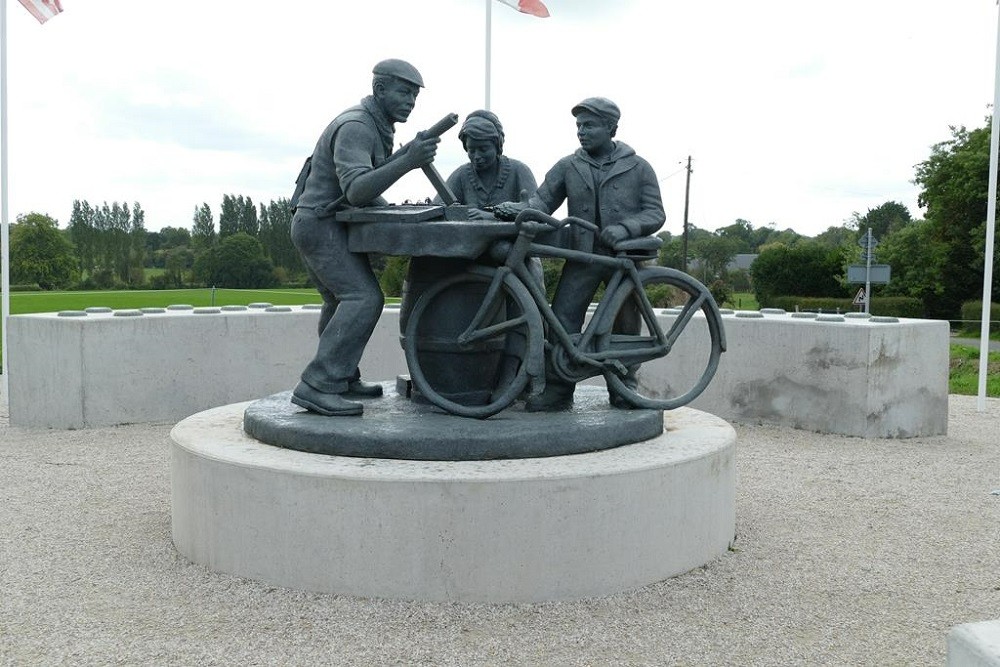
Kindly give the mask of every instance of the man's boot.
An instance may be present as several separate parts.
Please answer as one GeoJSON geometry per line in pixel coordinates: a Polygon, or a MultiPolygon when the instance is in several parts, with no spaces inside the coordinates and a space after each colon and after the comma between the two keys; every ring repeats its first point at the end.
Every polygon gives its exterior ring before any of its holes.
{"type": "Polygon", "coordinates": [[[365,382],[359,379],[349,382],[345,395],[354,397],[369,398],[381,397],[383,394],[383,389],[382,384],[365,382]]]}
{"type": "Polygon", "coordinates": [[[303,382],[299,382],[292,393],[291,402],[312,412],[326,416],[356,416],[363,414],[363,404],[349,401],[340,394],[321,392],[303,382]]]}
{"type": "Polygon", "coordinates": [[[556,382],[547,379],[545,390],[541,394],[529,397],[525,404],[525,412],[553,412],[569,410],[573,404],[573,396],[576,385],[556,382]]]}

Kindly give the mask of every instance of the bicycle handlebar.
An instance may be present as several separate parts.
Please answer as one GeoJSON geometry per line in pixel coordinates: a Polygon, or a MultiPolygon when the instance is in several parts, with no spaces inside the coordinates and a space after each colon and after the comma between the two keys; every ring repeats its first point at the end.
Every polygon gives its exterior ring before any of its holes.
{"type": "Polygon", "coordinates": [[[536,209],[526,208],[516,215],[515,221],[516,229],[519,233],[524,223],[529,222],[534,222],[544,224],[554,229],[558,229],[568,224],[576,225],[598,234],[600,230],[598,226],[586,220],[571,216],[568,217],[563,220],[559,220],[536,209]]]}

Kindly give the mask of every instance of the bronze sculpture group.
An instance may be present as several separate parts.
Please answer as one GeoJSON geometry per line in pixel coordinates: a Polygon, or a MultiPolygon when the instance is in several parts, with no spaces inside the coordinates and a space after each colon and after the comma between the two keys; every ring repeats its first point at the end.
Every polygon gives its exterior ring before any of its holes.
{"type": "MultiPolygon", "coordinates": [[[[384,205],[381,194],[413,168],[431,169],[440,138],[423,133],[393,155],[394,124],[407,121],[423,82],[420,72],[403,60],[384,60],[373,68],[372,94],[336,117],[322,134],[300,180],[294,203],[292,237],[324,302],[319,324],[319,346],[292,393],[292,402],[311,412],[332,416],[363,414],[363,404],[350,398],[376,397],[382,394],[381,385],[361,381],[358,364],[384,305],[384,297],[366,254],[348,249],[348,223],[335,220],[338,210],[384,205]]],[[[436,186],[439,204],[465,204],[469,221],[513,217],[526,210],[532,212],[523,224],[545,219],[565,202],[571,218],[584,222],[538,233],[551,246],[609,257],[625,253],[630,239],[643,240],[657,231],[666,219],[653,167],[615,137],[621,113],[617,105],[605,98],[591,97],[572,107],[580,148],[555,163],[538,187],[528,166],[503,154],[504,130],[496,115],[486,110],[473,111],[463,122],[458,136],[470,160],[436,186]]],[[[565,262],[551,308],[561,328],[571,337],[580,333],[587,309],[600,285],[609,281],[616,270],[611,262],[596,263],[572,251],[565,262]]],[[[526,397],[525,411],[564,411],[572,406],[575,382],[545,359],[543,390],[526,397]]],[[[609,386],[610,403],[619,409],[638,407],[631,390],[635,388],[635,366],[625,363],[609,386]]],[[[639,303],[617,311],[614,331],[624,333],[637,332],[642,323],[639,303]]],[[[540,285],[542,279],[540,260],[529,254],[519,258],[540,285]]],[[[693,311],[705,307],[705,297],[699,293],[693,311]]],[[[708,296],[709,313],[716,307],[708,296]]],[[[613,280],[621,281],[621,270],[613,280]]]]}

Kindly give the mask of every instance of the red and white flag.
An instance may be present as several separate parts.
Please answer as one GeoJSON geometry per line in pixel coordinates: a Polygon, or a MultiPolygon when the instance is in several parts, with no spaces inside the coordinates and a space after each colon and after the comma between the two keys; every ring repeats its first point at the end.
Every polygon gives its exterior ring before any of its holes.
{"type": "Polygon", "coordinates": [[[63,11],[59,0],[20,0],[20,2],[40,23],[44,24],[48,19],[52,18],[63,11]]]}
{"type": "Polygon", "coordinates": [[[545,5],[539,0],[498,0],[498,1],[515,9],[523,13],[529,14],[537,17],[544,18],[549,17],[550,15],[545,5]]]}

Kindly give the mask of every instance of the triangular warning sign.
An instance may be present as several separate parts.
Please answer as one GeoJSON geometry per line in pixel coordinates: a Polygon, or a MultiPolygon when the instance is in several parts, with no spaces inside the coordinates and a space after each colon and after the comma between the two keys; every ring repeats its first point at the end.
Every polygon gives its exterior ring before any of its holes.
{"type": "Polygon", "coordinates": [[[864,305],[867,301],[867,297],[864,287],[858,289],[858,291],[853,300],[853,305],[860,306],[864,305]]]}

